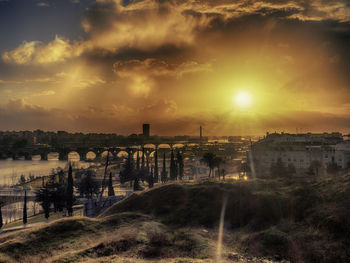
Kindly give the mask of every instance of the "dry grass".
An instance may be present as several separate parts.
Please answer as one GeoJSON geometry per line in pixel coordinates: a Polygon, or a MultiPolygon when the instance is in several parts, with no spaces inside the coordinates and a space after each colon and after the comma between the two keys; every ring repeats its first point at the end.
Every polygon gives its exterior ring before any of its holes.
{"type": "Polygon", "coordinates": [[[59,220],[43,227],[19,232],[0,237],[0,262],[214,262],[217,244],[217,228],[223,197],[228,197],[225,220],[225,227],[223,245],[223,262],[263,262],[261,258],[268,257],[275,260],[287,259],[293,262],[349,262],[350,256],[349,244],[350,224],[350,175],[343,176],[302,179],[253,180],[248,182],[233,182],[221,183],[209,181],[205,182],[168,184],[133,195],[112,207],[97,219],[89,219],[81,217],[59,220]],[[231,256],[233,251],[240,251],[238,255],[231,256]]]}

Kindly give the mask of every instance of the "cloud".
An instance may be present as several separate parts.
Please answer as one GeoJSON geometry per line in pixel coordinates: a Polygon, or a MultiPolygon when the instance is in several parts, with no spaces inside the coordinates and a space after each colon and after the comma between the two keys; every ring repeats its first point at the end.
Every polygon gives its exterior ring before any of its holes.
{"type": "Polygon", "coordinates": [[[201,73],[212,70],[209,63],[201,64],[197,62],[193,61],[188,61],[183,63],[177,64],[170,64],[164,61],[156,59],[150,58],[143,61],[137,60],[119,61],[114,64],[114,70],[117,75],[121,78],[125,78],[130,80],[129,87],[135,94],[139,94],[145,96],[147,96],[150,92],[156,85],[156,77],[170,77],[181,78],[184,74],[197,73],[201,73]]]}
{"type": "Polygon", "coordinates": [[[89,77],[85,77],[77,78],[72,85],[75,88],[84,89],[90,87],[95,87],[99,85],[105,84],[106,82],[106,81],[97,76],[91,76],[89,77]]]}
{"type": "Polygon", "coordinates": [[[3,110],[6,111],[13,112],[17,112],[38,113],[44,113],[45,111],[43,107],[26,103],[24,99],[11,99],[3,106],[3,110]]]}
{"type": "Polygon", "coordinates": [[[128,77],[135,74],[146,74],[152,76],[173,76],[180,77],[186,73],[190,73],[210,71],[211,67],[209,63],[201,64],[197,62],[193,61],[189,61],[179,64],[170,64],[164,61],[156,59],[150,58],[143,61],[137,60],[119,61],[114,64],[114,70],[119,76],[124,77],[128,77]]]}
{"type": "Polygon", "coordinates": [[[296,127],[302,127],[306,131],[322,132],[326,131],[330,132],[334,131],[334,127],[346,130],[350,130],[350,115],[338,115],[316,112],[280,112],[274,115],[267,115],[260,113],[258,115],[232,116],[232,113],[220,112],[205,115],[198,113],[190,115],[179,114],[175,103],[171,101],[159,100],[149,104],[144,107],[135,108],[131,108],[125,105],[115,105],[111,107],[98,108],[94,107],[87,107],[77,112],[72,112],[68,110],[48,109],[37,105],[31,104],[22,99],[8,101],[5,105],[0,105],[0,129],[29,130],[33,130],[39,128],[47,130],[60,130],[90,132],[110,132],[127,135],[134,133],[139,133],[142,123],[148,120],[151,124],[152,134],[165,135],[184,134],[197,135],[199,124],[204,125],[205,135],[259,134],[263,134],[267,131],[280,131],[293,132],[296,127]],[[298,118],[302,115],[305,118],[298,118]]]}
{"type": "Polygon", "coordinates": [[[33,41],[29,42],[24,41],[20,46],[13,50],[3,53],[2,58],[6,63],[25,64],[46,64],[65,61],[67,59],[80,56],[86,47],[86,43],[76,42],[71,43],[69,40],[56,36],[55,40],[46,45],[41,42],[37,41],[33,41]]]}
{"type": "MultiPolygon", "coordinates": [[[[247,0],[237,1],[221,0],[217,1],[205,0],[173,1],[146,0],[138,1],[105,0],[97,2],[87,10],[82,21],[82,25],[87,35],[87,40],[73,41],[58,37],[47,44],[37,41],[25,42],[15,49],[11,51],[4,52],[2,56],[3,60],[8,63],[25,64],[37,63],[44,64],[60,62],[97,50],[116,53],[125,48],[132,48],[140,50],[154,50],[165,45],[184,46],[198,45],[197,40],[201,32],[206,32],[217,27],[219,21],[224,24],[248,16],[257,16],[291,20],[312,21],[323,21],[332,20],[342,23],[350,21],[350,9],[345,1],[321,1],[317,0],[303,1],[293,1],[281,0],[277,1],[265,0],[255,1],[247,0]]],[[[44,4],[44,1],[37,4],[44,4]]]]}
{"type": "Polygon", "coordinates": [[[33,95],[35,96],[51,96],[56,94],[56,92],[52,90],[45,90],[39,93],[33,95]]]}
{"type": "Polygon", "coordinates": [[[49,4],[46,2],[38,2],[36,5],[39,7],[49,7],[49,4]]]}
{"type": "Polygon", "coordinates": [[[349,131],[348,112],[350,100],[348,84],[350,80],[348,72],[350,58],[349,45],[349,7],[345,1],[321,0],[300,1],[296,0],[243,0],[239,1],[225,0],[98,0],[85,13],[81,22],[86,34],[81,40],[71,40],[58,36],[49,43],[37,41],[24,42],[16,48],[3,53],[0,63],[0,103],[7,102],[0,106],[0,122],[3,127],[25,127],[125,133],[139,129],[140,123],[148,120],[159,134],[197,133],[199,124],[205,125],[209,134],[231,134],[263,132],[267,129],[282,129],[293,131],[302,125],[315,132],[320,127],[327,129],[326,122],[349,131]],[[253,115],[245,116],[235,113],[231,98],[238,89],[247,89],[254,96],[253,115]],[[26,98],[26,101],[6,101],[12,96],[26,98]],[[18,118],[18,123],[11,123],[12,118],[18,118]],[[13,91],[10,96],[5,90],[13,91]]]}

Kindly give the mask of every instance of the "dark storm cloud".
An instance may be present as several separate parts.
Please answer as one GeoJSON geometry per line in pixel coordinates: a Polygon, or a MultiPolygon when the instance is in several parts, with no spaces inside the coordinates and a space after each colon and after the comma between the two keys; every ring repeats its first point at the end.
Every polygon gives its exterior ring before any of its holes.
{"type": "Polygon", "coordinates": [[[106,0],[97,2],[86,11],[82,23],[89,39],[85,41],[70,41],[60,37],[60,42],[56,40],[48,45],[60,47],[62,52],[53,57],[51,52],[55,52],[55,48],[47,48],[43,43],[28,42],[11,52],[3,53],[3,59],[8,62],[21,63],[32,63],[32,58],[40,57],[47,57],[52,58],[47,62],[57,62],[86,54],[93,57],[101,55],[107,59],[115,56],[117,60],[127,58],[130,54],[130,59],[151,57],[164,54],[171,56],[173,51],[177,51],[201,44],[196,41],[197,35],[222,32],[230,34],[249,30],[249,26],[258,28],[268,21],[275,20],[283,26],[294,28],[301,27],[306,28],[315,24],[320,26],[315,30],[337,30],[341,27],[348,33],[349,29],[343,26],[350,18],[350,10],[345,1],[255,1],[245,0],[237,2],[227,1],[157,1],[153,0],[131,1],[106,0]],[[32,50],[32,54],[22,50],[32,50]],[[328,27],[333,23],[333,28],[328,27]]]}
{"type": "Polygon", "coordinates": [[[83,57],[92,63],[98,63],[107,64],[111,68],[113,64],[117,61],[121,61],[132,60],[136,59],[139,60],[144,60],[148,58],[153,58],[163,60],[171,61],[177,63],[183,62],[197,51],[193,46],[178,46],[170,44],[166,44],[159,47],[153,49],[147,50],[137,49],[139,48],[123,47],[116,51],[112,51],[101,49],[94,49],[84,54],[83,57]]]}

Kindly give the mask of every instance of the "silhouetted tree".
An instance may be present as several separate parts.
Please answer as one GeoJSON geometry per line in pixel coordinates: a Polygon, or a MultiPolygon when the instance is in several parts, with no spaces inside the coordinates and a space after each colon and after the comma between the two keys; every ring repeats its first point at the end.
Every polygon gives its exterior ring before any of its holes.
{"type": "Polygon", "coordinates": [[[215,154],[211,152],[208,152],[204,154],[201,160],[201,162],[205,163],[208,167],[209,169],[209,173],[208,177],[210,178],[213,170],[214,170],[215,166],[215,159],[216,155],[215,154]]]}
{"type": "Polygon", "coordinates": [[[74,199],[73,184],[72,167],[70,163],[69,167],[67,183],[66,200],[66,207],[68,212],[68,216],[72,216],[73,214],[73,197],[74,199]]]}
{"type": "MultiPolygon", "coordinates": [[[[100,192],[100,188],[101,186],[99,182],[94,178],[94,174],[92,172],[88,172],[84,175],[83,175],[77,184],[77,187],[79,192],[81,196],[84,196],[89,199],[92,199],[95,194],[97,196],[100,192]]],[[[109,193],[109,188],[108,190],[108,195],[109,193]]]]}
{"type": "Polygon", "coordinates": [[[135,180],[136,173],[134,169],[134,162],[131,151],[130,153],[129,151],[128,157],[126,161],[123,166],[123,168],[120,173],[120,183],[131,182],[135,180]]]}
{"type": "Polygon", "coordinates": [[[146,164],[147,176],[149,174],[150,170],[150,165],[149,161],[150,157],[148,152],[146,155],[146,164]]]}
{"type": "Polygon", "coordinates": [[[1,229],[3,225],[2,210],[2,206],[5,204],[2,202],[0,202],[0,229],[1,229]]]}
{"type": "Polygon", "coordinates": [[[184,175],[184,161],[182,156],[180,152],[178,150],[177,154],[177,158],[178,168],[179,179],[182,180],[184,175]]]}
{"type": "Polygon", "coordinates": [[[137,150],[137,154],[136,167],[137,171],[141,170],[140,169],[140,163],[139,150],[137,150]]]}
{"type": "Polygon", "coordinates": [[[108,196],[115,196],[113,185],[112,178],[112,173],[110,172],[108,187],[108,196]]]}
{"type": "Polygon", "coordinates": [[[27,194],[25,189],[24,201],[23,208],[23,224],[26,224],[27,222],[27,194]]]}
{"type": "Polygon", "coordinates": [[[20,177],[19,183],[21,184],[25,184],[26,182],[25,176],[22,174],[20,177]]]}
{"type": "Polygon", "coordinates": [[[35,176],[31,174],[29,174],[29,180],[30,182],[35,180],[35,176]]]}
{"type": "Polygon", "coordinates": [[[61,168],[58,172],[59,184],[64,184],[64,172],[61,168]]]}
{"type": "Polygon", "coordinates": [[[153,167],[152,167],[150,172],[149,175],[148,180],[149,188],[152,188],[154,185],[153,171],[153,167]]]}
{"type": "Polygon", "coordinates": [[[239,171],[245,175],[245,177],[250,170],[250,167],[248,163],[247,162],[243,162],[242,164],[241,162],[240,169],[239,171]]]}
{"type": "Polygon", "coordinates": [[[163,168],[161,174],[161,179],[162,183],[168,182],[167,181],[167,174],[166,167],[166,163],[165,152],[163,155],[163,168]]]}
{"type": "Polygon", "coordinates": [[[64,210],[63,209],[66,205],[66,186],[65,184],[61,184],[57,182],[48,181],[50,182],[46,183],[44,187],[45,187],[48,189],[49,193],[50,203],[53,204],[54,208],[54,212],[60,211],[64,210]]]}
{"type": "Polygon", "coordinates": [[[217,157],[217,155],[214,159],[214,166],[217,168],[219,180],[220,180],[220,167],[223,162],[223,159],[221,157],[217,157]]]}
{"type": "Polygon", "coordinates": [[[134,186],[133,187],[134,191],[137,191],[142,190],[141,186],[139,184],[139,178],[137,177],[135,177],[134,182],[134,186]]]}
{"type": "Polygon", "coordinates": [[[45,218],[48,219],[50,215],[50,204],[51,206],[50,193],[49,188],[46,186],[44,186],[36,191],[36,202],[39,202],[43,209],[44,210],[45,218]]]}
{"type": "Polygon", "coordinates": [[[56,183],[56,177],[57,177],[55,169],[52,169],[51,174],[49,176],[49,183],[56,183]]]}
{"type": "Polygon", "coordinates": [[[156,147],[154,154],[154,166],[155,164],[154,169],[154,182],[158,183],[159,180],[158,175],[159,177],[158,166],[158,150],[156,147]]]}
{"type": "Polygon", "coordinates": [[[171,152],[170,167],[170,180],[174,180],[178,179],[175,177],[177,177],[176,170],[176,166],[174,156],[174,152],[172,148],[171,152]]]}
{"type": "Polygon", "coordinates": [[[223,167],[221,170],[221,174],[223,178],[223,180],[225,180],[226,172],[226,171],[223,167]]]}
{"type": "Polygon", "coordinates": [[[141,164],[141,168],[144,168],[145,164],[145,150],[143,146],[142,147],[142,155],[141,164]]]}
{"type": "Polygon", "coordinates": [[[179,176],[179,172],[177,159],[175,159],[175,168],[176,180],[178,180],[179,176]]]}

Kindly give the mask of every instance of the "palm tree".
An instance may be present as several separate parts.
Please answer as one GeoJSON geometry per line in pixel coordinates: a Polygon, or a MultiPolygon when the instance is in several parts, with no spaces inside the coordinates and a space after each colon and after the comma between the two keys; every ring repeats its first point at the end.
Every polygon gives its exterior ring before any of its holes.
{"type": "Polygon", "coordinates": [[[208,177],[210,178],[213,170],[214,170],[215,166],[215,160],[216,156],[215,154],[211,152],[208,152],[204,154],[201,160],[201,162],[205,163],[208,167],[209,169],[209,173],[208,177]]]}

